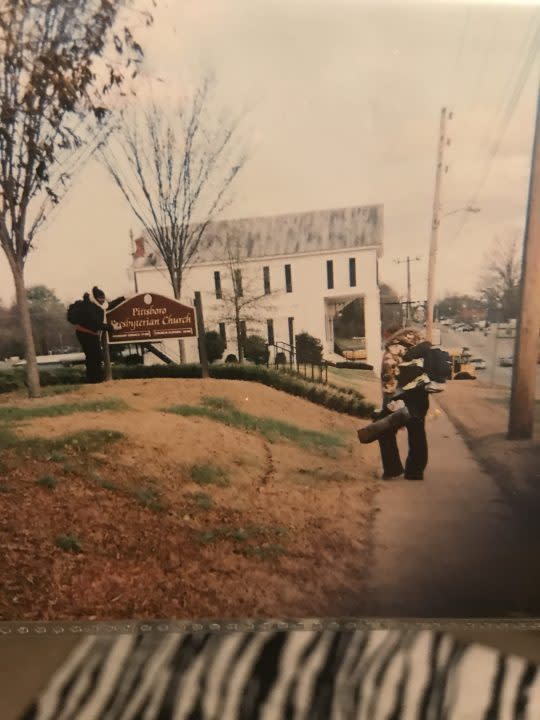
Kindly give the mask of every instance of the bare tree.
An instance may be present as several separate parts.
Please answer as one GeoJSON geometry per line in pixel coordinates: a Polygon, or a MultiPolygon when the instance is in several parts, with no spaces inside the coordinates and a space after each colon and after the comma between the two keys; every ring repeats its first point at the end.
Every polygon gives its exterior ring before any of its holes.
{"type": "MultiPolygon", "coordinates": [[[[25,265],[40,229],[69,188],[74,174],[91,155],[106,132],[113,91],[125,84],[126,72],[134,78],[143,52],[127,26],[114,35],[114,29],[120,22],[120,12],[128,4],[125,0],[1,0],[0,17],[0,242],[13,275],[20,323],[24,336],[29,396],[38,397],[40,388],[35,348],[24,278],[25,265]]],[[[144,22],[151,23],[151,16],[141,12],[144,22]]]]}
{"type": "Polygon", "coordinates": [[[497,237],[490,251],[485,258],[486,269],[482,276],[478,285],[478,291],[490,308],[500,308],[504,319],[516,318],[519,310],[519,291],[521,268],[521,249],[517,232],[502,239],[497,237]]]}
{"type": "Polygon", "coordinates": [[[437,302],[437,308],[440,317],[454,318],[466,321],[470,311],[482,311],[486,309],[486,303],[484,299],[466,294],[452,293],[448,294],[437,302]]]}
{"type": "Polygon", "coordinates": [[[238,357],[239,362],[244,362],[244,349],[243,344],[247,336],[246,328],[249,323],[259,326],[267,319],[273,309],[272,299],[277,295],[277,291],[272,291],[270,286],[265,288],[262,275],[259,279],[250,273],[246,263],[246,257],[244,245],[236,233],[232,231],[227,234],[222,250],[223,254],[218,260],[225,268],[225,282],[221,288],[221,297],[215,307],[215,313],[222,322],[235,326],[238,357]]]}
{"type": "Polygon", "coordinates": [[[180,300],[185,273],[196,257],[200,245],[208,226],[220,213],[230,200],[229,192],[245,161],[245,157],[238,148],[237,140],[239,127],[239,119],[216,121],[218,116],[213,101],[213,79],[206,78],[186,106],[175,112],[170,113],[154,104],[141,114],[134,111],[125,111],[121,115],[116,132],[101,154],[104,163],[165,265],[169,276],[174,297],[180,300]]]}

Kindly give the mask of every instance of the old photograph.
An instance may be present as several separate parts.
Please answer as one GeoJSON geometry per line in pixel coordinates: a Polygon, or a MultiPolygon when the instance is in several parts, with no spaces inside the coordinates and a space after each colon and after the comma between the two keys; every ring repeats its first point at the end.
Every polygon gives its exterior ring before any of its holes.
{"type": "Polygon", "coordinates": [[[531,618],[540,615],[540,278],[539,85],[540,11],[536,3],[397,2],[353,0],[178,0],[172,1],[2,0],[0,15],[0,622],[298,618],[531,618]]]}

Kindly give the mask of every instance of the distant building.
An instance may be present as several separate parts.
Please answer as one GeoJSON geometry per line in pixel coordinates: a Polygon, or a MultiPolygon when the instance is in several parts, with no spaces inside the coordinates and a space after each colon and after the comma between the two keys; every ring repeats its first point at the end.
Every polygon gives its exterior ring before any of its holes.
{"type": "MultiPolygon", "coordinates": [[[[207,330],[218,330],[228,343],[226,353],[236,354],[236,332],[234,324],[224,318],[225,310],[223,296],[232,291],[231,272],[226,260],[227,239],[235,237],[235,245],[241,249],[241,273],[243,284],[261,297],[256,318],[247,322],[244,333],[264,336],[270,344],[294,345],[295,335],[305,331],[321,340],[326,358],[332,356],[335,350],[335,320],[352,301],[362,299],[354,305],[363,314],[358,323],[363,332],[363,338],[354,337],[355,342],[364,346],[367,361],[378,371],[381,354],[381,321],[378,276],[378,261],[383,249],[383,206],[371,206],[268,217],[218,221],[207,228],[197,256],[184,277],[182,302],[192,305],[195,290],[201,292],[207,330]]],[[[136,292],[155,292],[171,296],[171,286],[163,259],[152,253],[149,239],[142,237],[136,240],[130,275],[136,292]]],[[[186,340],[187,362],[197,362],[198,356],[196,340],[186,340]]],[[[178,344],[174,341],[163,342],[162,350],[174,356],[178,354],[178,344]]]]}

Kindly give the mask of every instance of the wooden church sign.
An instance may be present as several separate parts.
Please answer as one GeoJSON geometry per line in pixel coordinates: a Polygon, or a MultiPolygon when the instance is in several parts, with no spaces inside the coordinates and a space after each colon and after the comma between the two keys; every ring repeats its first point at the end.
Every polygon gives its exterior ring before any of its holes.
{"type": "Polygon", "coordinates": [[[109,343],[114,344],[142,343],[170,339],[179,339],[197,336],[195,313],[194,308],[182,304],[176,300],[154,293],[143,293],[125,301],[107,313],[107,321],[112,327],[112,331],[108,332],[109,343]]]}

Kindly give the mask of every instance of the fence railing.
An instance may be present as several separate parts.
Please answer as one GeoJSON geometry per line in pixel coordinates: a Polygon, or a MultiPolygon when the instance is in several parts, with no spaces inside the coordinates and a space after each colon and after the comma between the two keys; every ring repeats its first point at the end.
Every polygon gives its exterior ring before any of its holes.
{"type": "Polygon", "coordinates": [[[326,384],[328,383],[328,363],[324,362],[318,363],[296,363],[296,373],[310,379],[315,382],[320,382],[326,384]]]}
{"type": "Polygon", "coordinates": [[[270,358],[270,352],[268,358],[267,367],[273,364],[275,368],[290,372],[290,373],[302,376],[315,382],[328,383],[328,364],[324,361],[319,363],[305,362],[299,362],[296,353],[295,347],[283,341],[269,344],[267,348],[274,348],[274,360],[272,364],[270,358]],[[281,352],[288,358],[288,362],[283,363],[277,362],[277,357],[281,352]]]}
{"type": "Polygon", "coordinates": [[[288,357],[288,364],[292,367],[294,364],[296,356],[296,350],[294,346],[284,341],[277,341],[279,342],[272,343],[268,345],[269,350],[274,347],[274,365],[282,364],[284,363],[278,363],[277,360],[278,355],[282,354],[288,357]]]}

